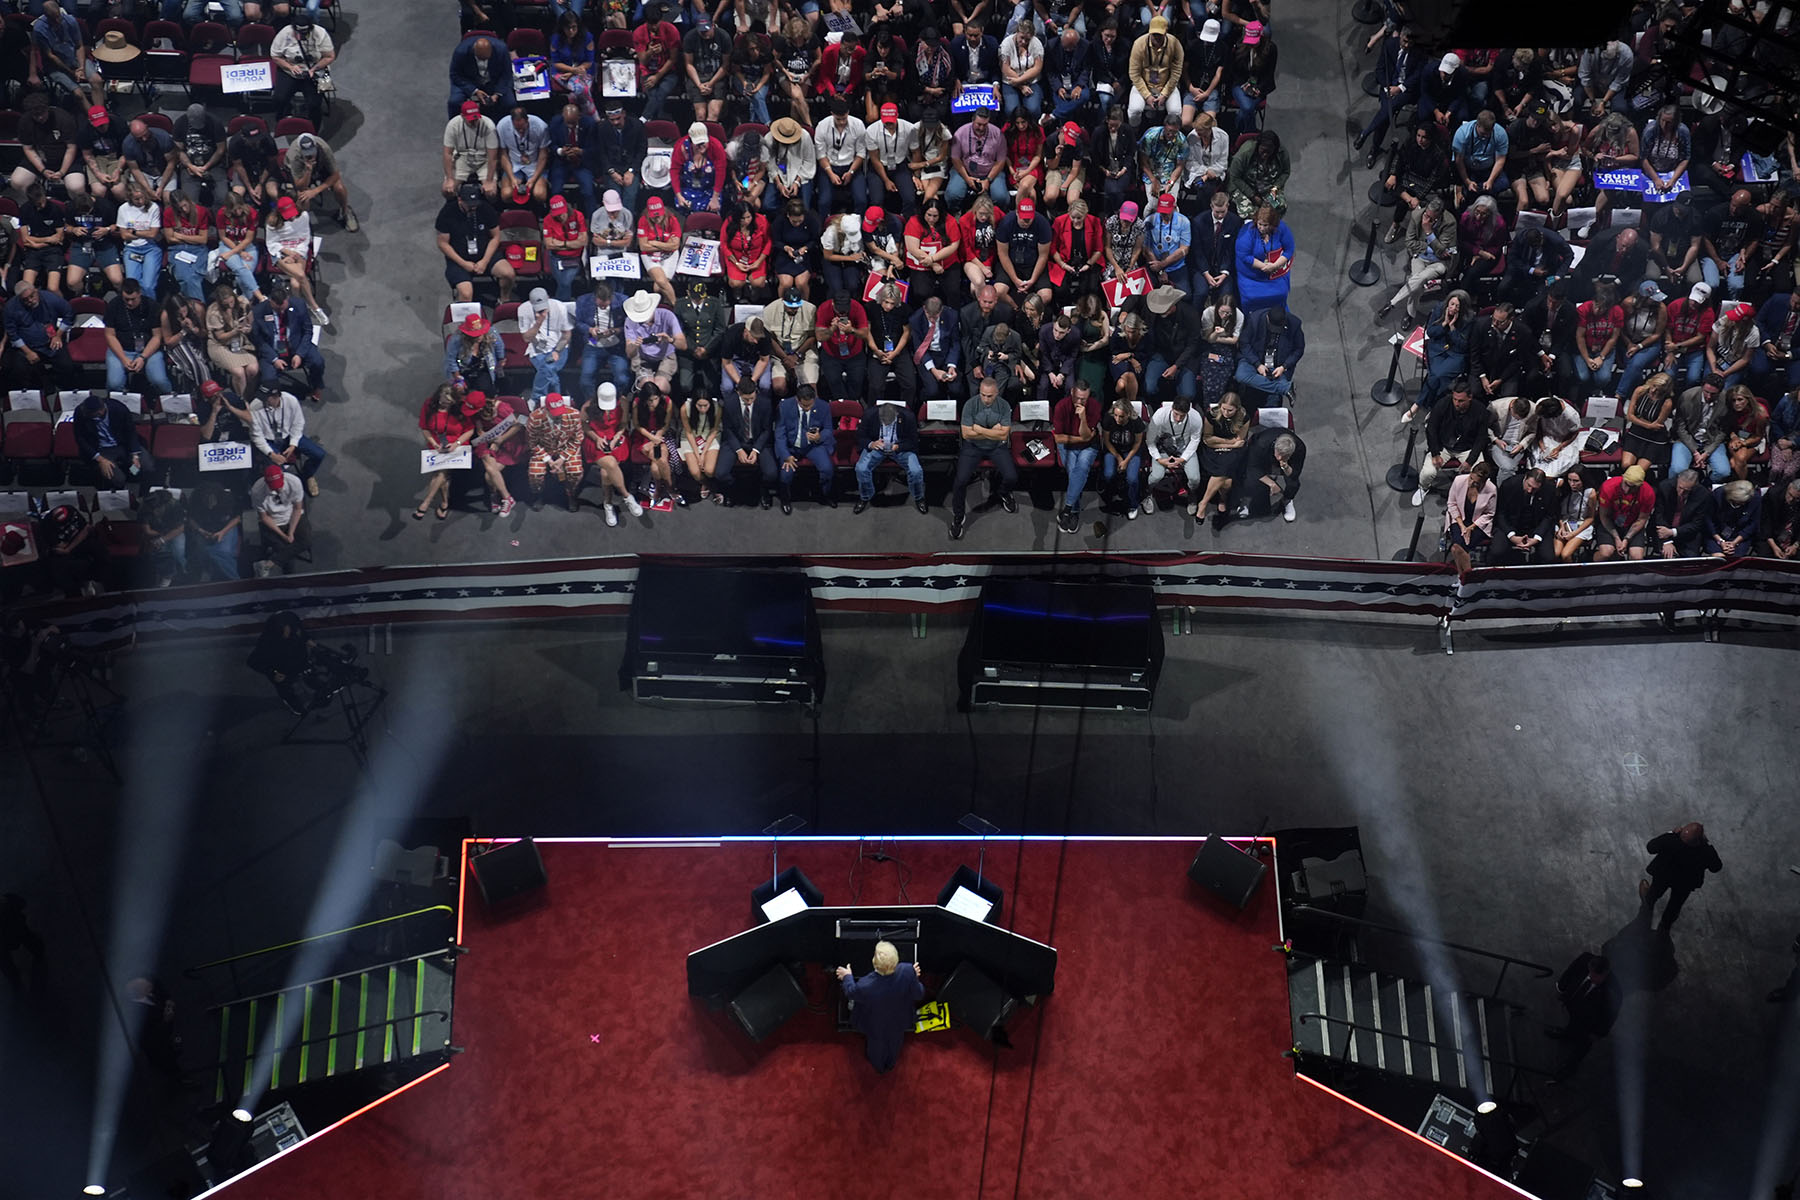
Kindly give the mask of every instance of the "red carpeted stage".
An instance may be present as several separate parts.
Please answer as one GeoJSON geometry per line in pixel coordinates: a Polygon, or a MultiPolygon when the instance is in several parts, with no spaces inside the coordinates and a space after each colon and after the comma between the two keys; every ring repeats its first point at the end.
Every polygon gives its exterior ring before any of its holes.
{"type": "MultiPolygon", "coordinates": [[[[551,883],[536,907],[493,920],[470,889],[455,999],[454,1038],[468,1053],[359,1117],[292,1150],[221,1193],[236,1200],[315,1200],[322,1196],[498,1200],[574,1197],[676,1198],[774,1196],[1069,1197],[1206,1197],[1210,1200],[1486,1200],[1518,1194],[1297,1078],[1283,1057],[1290,1025],[1272,874],[1245,914],[1235,913],[1184,877],[1198,843],[1184,840],[988,841],[987,874],[1005,889],[1002,924],[1059,949],[1055,994],[1011,1021],[1012,1050],[997,1050],[962,1030],[913,1036],[895,1072],[879,1077],[864,1059],[860,1037],[836,1034],[825,972],[810,973],[812,1007],[760,1046],[686,994],[685,954],[745,928],[753,886],[769,877],[769,843],[539,843],[551,883]]],[[[976,859],[974,842],[887,841],[897,861],[857,863],[856,841],[783,840],[780,865],[801,867],[833,904],[931,903],[956,866],[976,859]]],[[[942,979],[924,949],[927,988],[942,979]]]]}

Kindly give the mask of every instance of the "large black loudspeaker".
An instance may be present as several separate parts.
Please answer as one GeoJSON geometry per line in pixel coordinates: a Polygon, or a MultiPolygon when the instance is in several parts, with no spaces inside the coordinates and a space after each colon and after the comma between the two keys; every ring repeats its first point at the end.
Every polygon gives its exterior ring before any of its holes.
{"type": "Polygon", "coordinates": [[[540,855],[531,839],[526,838],[471,857],[470,866],[484,901],[491,906],[503,904],[544,887],[547,882],[547,875],[540,855]]]}
{"type": "Polygon", "coordinates": [[[966,960],[955,968],[939,990],[937,999],[949,1007],[953,1025],[971,1028],[982,1037],[1006,1045],[1004,1022],[1015,1006],[1015,1000],[997,983],[966,960]]]}
{"type": "Polygon", "coordinates": [[[806,1007],[806,996],[791,971],[784,965],[776,964],[731,1000],[728,1007],[732,1016],[753,1040],[761,1041],[787,1020],[806,1007]]]}
{"type": "Polygon", "coordinates": [[[1147,711],[1151,706],[1163,658],[1162,634],[1151,587],[1124,583],[1068,583],[1028,580],[994,579],[983,586],[980,608],[963,649],[959,669],[963,705],[1014,705],[1147,711]]]}
{"type": "Polygon", "coordinates": [[[1207,889],[1240,910],[1246,907],[1253,897],[1267,870],[1266,863],[1215,836],[1209,836],[1203,844],[1187,873],[1191,881],[1207,889]]]}
{"type": "Polygon", "coordinates": [[[644,562],[636,581],[620,684],[637,698],[696,702],[817,704],[822,698],[825,682],[819,627],[806,577],[799,571],[763,571],[682,566],[644,562]]]}

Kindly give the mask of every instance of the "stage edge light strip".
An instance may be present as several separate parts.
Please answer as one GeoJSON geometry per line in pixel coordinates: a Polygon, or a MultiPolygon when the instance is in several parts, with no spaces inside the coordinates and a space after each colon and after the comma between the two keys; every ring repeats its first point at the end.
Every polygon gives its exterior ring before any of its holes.
{"type": "Polygon", "coordinates": [[[1511,1182],[1485,1169],[1473,1162],[1399,1124],[1382,1114],[1365,1106],[1305,1074],[1296,1072],[1295,1078],[1311,1085],[1368,1116],[1400,1132],[1452,1160],[1464,1168],[1483,1176],[1530,1200],[1537,1200],[1534,1196],[1511,1182]]]}
{"type": "Polygon", "coordinates": [[[429,1072],[376,1099],[302,1140],[253,1165],[230,1179],[196,1196],[193,1200],[202,1200],[219,1194],[270,1164],[294,1152],[378,1107],[449,1068],[451,1064],[447,1062],[436,1067],[429,1072]]]}

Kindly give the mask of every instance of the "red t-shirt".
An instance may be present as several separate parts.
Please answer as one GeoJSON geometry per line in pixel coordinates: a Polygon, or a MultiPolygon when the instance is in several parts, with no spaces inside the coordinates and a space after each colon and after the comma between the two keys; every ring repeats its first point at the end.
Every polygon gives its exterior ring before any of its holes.
{"type": "MultiPolygon", "coordinates": [[[[1078,436],[1080,432],[1076,396],[1071,392],[1057,402],[1052,414],[1052,428],[1055,433],[1070,436],[1078,436]]],[[[1090,393],[1085,408],[1090,435],[1097,434],[1100,428],[1102,411],[1098,399],[1090,393]]]]}
{"type": "MultiPolygon", "coordinates": [[[[942,232],[928,228],[920,217],[914,216],[907,221],[904,232],[904,237],[917,239],[922,252],[931,252],[940,249],[954,240],[961,240],[955,218],[947,218],[942,232]]],[[[908,267],[916,269],[924,269],[926,264],[916,259],[910,252],[905,256],[908,267]]]]}
{"type": "Polygon", "coordinates": [[[421,430],[433,434],[442,442],[453,442],[472,429],[471,418],[464,417],[458,408],[447,412],[438,410],[435,395],[426,400],[420,410],[419,426],[421,430]]]}
{"type": "Polygon", "coordinates": [[[201,234],[212,228],[211,214],[208,209],[196,206],[192,220],[183,220],[175,205],[166,203],[162,208],[162,225],[165,230],[172,230],[187,234],[201,234]]]}
{"type": "Polygon", "coordinates": [[[640,243],[648,241],[666,242],[671,241],[680,242],[682,230],[678,219],[665,208],[659,222],[650,214],[646,213],[637,223],[637,235],[640,243]]]}
{"type": "Polygon", "coordinates": [[[1667,338],[1676,343],[1687,341],[1699,335],[1703,340],[1710,337],[1715,319],[1714,311],[1707,305],[1697,304],[1687,297],[1681,297],[1668,304],[1668,315],[1667,338]]]}
{"type": "Polygon", "coordinates": [[[1607,480],[1602,484],[1598,496],[1600,505],[1611,513],[1614,527],[1622,531],[1631,527],[1644,515],[1655,507],[1655,490],[1647,483],[1638,484],[1635,492],[1631,491],[1621,475],[1607,480]]]}
{"type": "Polygon", "coordinates": [[[1612,335],[1620,329],[1624,320],[1622,306],[1614,305],[1605,310],[1599,309],[1592,300],[1578,305],[1578,322],[1585,331],[1587,348],[1590,353],[1598,353],[1612,335]]]}
{"type": "Polygon", "coordinates": [[[553,252],[559,257],[571,259],[580,257],[584,253],[587,234],[586,219],[577,211],[570,209],[560,222],[552,215],[546,215],[542,224],[543,231],[546,237],[554,237],[575,245],[553,252]]]}
{"type": "Polygon", "coordinates": [[[255,208],[244,208],[242,221],[234,221],[229,217],[227,209],[222,206],[217,210],[216,225],[222,241],[241,243],[253,234],[259,222],[255,208]]]}

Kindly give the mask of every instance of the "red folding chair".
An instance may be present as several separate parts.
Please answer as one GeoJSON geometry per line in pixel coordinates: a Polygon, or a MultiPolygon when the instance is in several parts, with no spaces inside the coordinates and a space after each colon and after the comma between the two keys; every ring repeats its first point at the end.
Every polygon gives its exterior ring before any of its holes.
{"type": "Polygon", "coordinates": [[[543,57],[547,58],[549,53],[547,40],[542,30],[535,28],[516,28],[506,39],[507,48],[516,56],[522,55],[543,57]]]}
{"type": "Polygon", "coordinates": [[[71,359],[80,366],[91,366],[104,364],[108,352],[104,327],[79,327],[80,319],[85,316],[96,315],[104,319],[106,308],[105,302],[98,297],[80,296],[69,302],[77,320],[77,326],[70,334],[67,343],[71,359]]]}
{"type": "Polygon", "coordinates": [[[278,119],[274,133],[275,138],[292,140],[303,134],[317,134],[316,128],[310,119],[298,116],[286,116],[278,119]]]}
{"type": "Polygon", "coordinates": [[[190,101],[197,90],[222,95],[222,70],[237,61],[231,31],[220,22],[203,21],[195,24],[189,34],[188,45],[189,52],[188,73],[185,85],[190,101]]]}
{"type": "Polygon", "coordinates": [[[518,330],[520,302],[513,301],[499,304],[495,308],[492,321],[497,330],[503,324],[511,324],[512,331],[500,331],[500,337],[505,353],[502,369],[521,366],[529,362],[526,339],[518,330]]]}
{"type": "Polygon", "coordinates": [[[833,459],[834,464],[839,471],[848,471],[852,469],[860,455],[860,430],[864,406],[857,400],[831,400],[830,411],[834,425],[836,438],[833,459]]]}
{"type": "Polygon", "coordinates": [[[143,35],[144,57],[144,76],[149,82],[186,87],[189,75],[190,55],[186,33],[178,22],[152,19],[145,24],[143,35]]]}

